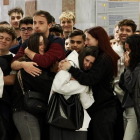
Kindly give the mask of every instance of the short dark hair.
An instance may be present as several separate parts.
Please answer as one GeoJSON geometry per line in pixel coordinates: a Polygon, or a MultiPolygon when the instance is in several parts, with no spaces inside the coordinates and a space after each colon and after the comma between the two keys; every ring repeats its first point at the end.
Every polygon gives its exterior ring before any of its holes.
{"type": "Polygon", "coordinates": [[[52,25],[52,27],[50,28],[50,32],[56,32],[54,33],[58,32],[62,34],[63,36],[63,30],[61,26],[59,25],[61,24],[56,24],[52,25]]]}
{"type": "MultiPolygon", "coordinates": [[[[79,65],[81,70],[84,70],[83,64],[84,60],[85,57],[88,56],[92,56],[96,58],[98,57],[99,52],[99,48],[94,46],[89,46],[91,47],[87,47],[82,50],[82,53],[81,51],[78,57],[79,63],[79,65]]],[[[95,59],[95,61],[96,61],[96,60],[95,59]]]]}
{"type": "Polygon", "coordinates": [[[8,34],[12,36],[12,41],[17,37],[15,31],[15,29],[13,27],[9,26],[0,26],[0,33],[6,32],[8,34]]]}
{"type": "Polygon", "coordinates": [[[46,17],[48,24],[52,23],[52,19],[53,21],[52,16],[49,12],[41,10],[40,11],[36,11],[33,15],[33,17],[37,15],[44,15],[46,17]]]}
{"type": "Polygon", "coordinates": [[[23,17],[24,12],[23,11],[20,7],[16,7],[16,8],[11,9],[8,11],[8,15],[11,16],[11,14],[15,12],[16,13],[21,13],[22,17],[23,17]]]}
{"type": "Polygon", "coordinates": [[[55,19],[52,15],[52,22],[55,22],[55,19]]]}
{"type": "Polygon", "coordinates": [[[26,17],[24,18],[19,21],[19,29],[21,25],[22,24],[27,24],[25,25],[29,24],[33,24],[33,18],[31,17],[26,17]]]}
{"type": "Polygon", "coordinates": [[[85,42],[86,37],[83,31],[78,29],[73,30],[71,33],[70,33],[68,37],[70,38],[76,36],[82,36],[82,37],[85,42]]]}
{"type": "Polygon", "coordinates": [[[2,21],[1,20],[0,25],[5,24],[11,25],[6,21],[2,21]]]}
{"type": "Polygon", "coordinates": [[[118,23],[119,30],[122,26],[126,26],[124,25],[129,26],[132,28],[133,34],[136,30],[137,26],[133,20],[129,19],[124,19],[118,23]]]}

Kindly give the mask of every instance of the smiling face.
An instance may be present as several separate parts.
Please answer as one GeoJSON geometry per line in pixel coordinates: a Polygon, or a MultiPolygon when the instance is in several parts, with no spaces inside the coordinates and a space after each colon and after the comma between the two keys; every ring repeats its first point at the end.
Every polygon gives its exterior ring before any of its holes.
{"type": "Polygon", "coordinates": [[[88,47],[92,46],[96,46],[97,48],[98,44],[98,40],[93,37],[88,33],[86,33],[86,44],[88,47]]]}
{"type": "Polygon", "coordinates": [[[87,55],[84,59],[84,60],[83,64],[84,70],[88,70],[91,69],[92,66],[95,60],[95,57],[94,57],[90,55],[88,57],[87,55]]]}
{"type": "Polygon", "coordinates": [[[16,29],[19,29],[19,21],[23,18],[21,13],[13,12],[10,16],[10,22],[12,26],[16,29]]]}
{"type": "Polygon", "coordinates": [[[39,52],[42,56],[44,54],[44,50],[45,48],[43,36],[40,36],[39,41],[39,52]]]}
{"type": "Polygon", "coordinates": [[[20,27],[20,34],[22,39],[22,43],[23,42],[30,37],[30,36],[33,32],[33,25],[31,24],[21,24],[20,27]]]}
{"type": "Polygon", "coordinates": [[[63,19],[65,20],[61,20],[60,23],[61,26],[63,30],[63,32],[69,32],[73,31],[73,27],[75,24],[76,23],[72,20],[63,19]]]}
{"type": "Polygon", "coordinates": [[[5,56],[9,51],[10,46],[11,48],[12,40],[12,35],[10,35],[6,32],[1,32],[0,35],[0,51],[5,52],[5,56]]]}
{"type": "Polygon", "coordinates": [[[132,26],[128,26],[124,25],[125,26],[120,27],[119,32],[119,37],[122,45],[124,43],[127,37],[133,34],[134,34],[131,27],[132,26]]]}

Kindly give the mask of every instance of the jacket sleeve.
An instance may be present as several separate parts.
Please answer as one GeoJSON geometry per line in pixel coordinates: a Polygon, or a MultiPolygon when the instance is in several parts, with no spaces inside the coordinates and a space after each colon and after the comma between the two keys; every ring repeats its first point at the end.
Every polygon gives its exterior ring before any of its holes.
{"type": "Polygon", "coordinates": [[[0,98],[2,98],[3,90],[4,82],[3,77],[3,73],[0,67],[0,98]]]}
{"type": "Polygon", "coordinates": [[[88,86],[92,86],[100,82],[100,79],[101,81],[105,73],[106,69],[107,66],[106,66],[104,61],[102,57],[100,55],[100,59],[99,57],[95,63],[94,63],[92,67],[88,73],[86,73],[77,68],[75,68],[72,66],[69,71],[72,75],[80,84],[88,86]]]}
{"type": "Polygon", "coordinates": [[[72,80],[70,80],[71,76],[71,74],[70,74],[66,71],[61,70],[61,71],[57,73],[55,77],[53,82],[52,89],[54,92],[57,92],[61,94],[67,95],[71,95],[79,93],[84,93],[88,91],[88,87],[87,86],[83,86],[78,83],[78,81],[72,80]]]}
{"type": "Polygon", "coordinates": [[[136,74],[135,69],[132,73],[129,67],[128,66],[124,75],[125,86],[127,90],[131,93],[133,92],[133,90],[135,83],[137,75],[137,72],[136,74]]]}
{"type": "Polygon", "coordinates": [[[63,59],[65,59],[65,52],[61,45],[58,43],[52,43],[50,46],[49,50],[45,53],[43,54],[45,55],[38,54],[36,53],[33,59],[33,61],[37,63],[37,64],[43,68],[46,68],[53,64],[57,61],[59,61],[63,59]]]}
{"type": "Polygon", "coordinates": [[[94,102],[94,99],[92,94],[92,90],[89,91],[89,87],[87,86],[80,85],[78,81],[72,80],[70,80],[71,76],[71,74],[70,74],[66,71],[61,70],[61,71],[57,73],[53,82],[52,89],[53,92],[57,92],[64,95],[71,95],[79,93],[80,95],[80,99],[84,109],[86,109],[90,107],[94,102]]]}

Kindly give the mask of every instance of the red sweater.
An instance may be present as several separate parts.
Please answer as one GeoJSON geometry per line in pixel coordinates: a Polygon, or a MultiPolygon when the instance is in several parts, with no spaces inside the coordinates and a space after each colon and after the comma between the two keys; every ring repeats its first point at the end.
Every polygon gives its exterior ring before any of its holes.
{"type": "MultiPolygon", "coordinates": [[[[60,61],[66,58],[65,57],[64,43],[63,39],[62,39],[51,34],[50,33],[48,38],[49,42],[49,50],[45,53],[43,54],[45,55],[41,55],[36,53],[33,59],[33,62],[37,62],[36,63],[43,68],[46,68],[50,66],[56,62],[56,61],[60,61]]],[[[18,52],[15,56],[12,61],[13,63],[16,59],[17,60],[24,55],[24,50],[27,46],[27,41],[25,41],[21,46],[18,52]]]]}

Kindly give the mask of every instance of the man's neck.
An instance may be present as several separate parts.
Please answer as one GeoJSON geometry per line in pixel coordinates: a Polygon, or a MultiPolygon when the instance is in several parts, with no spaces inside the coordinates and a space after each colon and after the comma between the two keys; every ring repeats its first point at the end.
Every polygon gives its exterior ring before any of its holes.
{"type": "Polygon", "coordinates": [[[70,33],[71,32],[63,32],[64,36],[65,39],[70,33]]]}
{"type": "Polygon", "coordinates": [[[9,52],[9,50],[6,51],[0,50],[0,56],[3,56],[8,54],[9,52]]]}
{"type": "Polygon", "coordinates": [[[45,33],[46,38],[48,38],[49,34],[49,31],[45,33]]]}
{"type": "Polygon", "coordinates": [[[15,29],[15,31],[18,39],[20,36],[20,30],[19,29],[15,29]]]}

